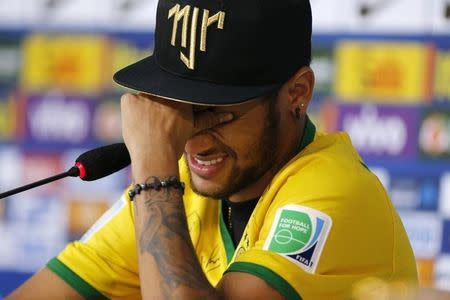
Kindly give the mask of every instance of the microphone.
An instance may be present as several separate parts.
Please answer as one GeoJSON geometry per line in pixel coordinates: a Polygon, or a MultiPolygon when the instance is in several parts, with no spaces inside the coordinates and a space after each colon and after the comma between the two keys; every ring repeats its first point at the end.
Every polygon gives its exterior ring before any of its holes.
{"type": "Polygon", "coordinates": [[[129,165],[131,162],[129,154],[125,144],[123,142],[109,145],[90,150],[80,155],[75,161],[75,165],[65,172],[28,184],[0,194],[0,199],[7,197],[32,188],[69,176],[72,177],[78,177],[85,181],[93,181],[105,177],[122,169],[129,165]]]}
{"type": "Polygon", "coordinates": [[[129,165],[131,162],[129,154],[125,144],[123,143],[117,143],[93,149],[82,154],[75,160],[75,167],[78,168],[79,172],[78,176],[85,181],[93,181],[105,177],[122,169],[129,165]]]}

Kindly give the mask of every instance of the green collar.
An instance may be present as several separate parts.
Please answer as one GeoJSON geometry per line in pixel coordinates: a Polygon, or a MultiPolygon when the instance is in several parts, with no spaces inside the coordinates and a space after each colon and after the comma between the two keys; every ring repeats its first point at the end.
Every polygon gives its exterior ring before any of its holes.
{"type": "Polygon", "coordinates": [[[300,140],[300,144],[299,144],[297,153],[301,151],[313,141],[316,132],[316,128],[315,126],[310,119],[308,115],[306,115],[306,119],[304,131],[302,139],[300,140]]]}

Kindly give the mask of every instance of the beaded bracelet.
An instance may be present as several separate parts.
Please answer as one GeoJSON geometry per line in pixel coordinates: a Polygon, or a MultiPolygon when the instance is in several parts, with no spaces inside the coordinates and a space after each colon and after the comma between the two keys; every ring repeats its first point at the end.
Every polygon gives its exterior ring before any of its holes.
{"type": "Polygon", "coordinates": [[[181,190],[182,194],[184,193],[184,183],[180,181],[177,177],[173,176],[168,178],[169,179],[161,179],[155,176],[151,176],[146,182],[142,183],[136,184],[133,189],[129,190],[128,193],[129,196],[131,201],[133,201],[133,198],[142,191],[153,189],[158,191],[162,188],[167,188],[172,187],[176,189],[181,190]]]}

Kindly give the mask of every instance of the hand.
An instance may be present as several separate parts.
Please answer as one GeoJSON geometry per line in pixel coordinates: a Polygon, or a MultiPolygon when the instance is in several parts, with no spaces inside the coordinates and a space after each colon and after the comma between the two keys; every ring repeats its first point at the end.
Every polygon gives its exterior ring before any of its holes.
{"type": "Polygon", "coordinates": [[[156,175],[155,172],[165,172],[166,169],[169,175],[174,175],[168,164],[176,163],[183,153],[186,142],[193,135],[201,131],[231,120],[234,117],[228,113],[214,113],[208,110],[205,110],[195,114],[195,120],[193,115],[192,105],[168,100],[145,94],[124,94],[121,99],[122,131],[123,138],[131,157],[133,172],[137,169],[142,176],[156,175]],[[143,174],[152,170],[155,174],[143,174]]]}

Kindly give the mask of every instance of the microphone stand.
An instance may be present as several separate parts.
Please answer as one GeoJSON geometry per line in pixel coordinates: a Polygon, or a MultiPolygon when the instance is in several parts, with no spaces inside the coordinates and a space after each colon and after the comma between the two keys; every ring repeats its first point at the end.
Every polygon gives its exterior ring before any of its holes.
{"type": "Polygon", "coordinates": [[[7,197],[21,192],[30,189],[59,179],[70,176],[71,177],[75,177],[79,176],[79,169],[75,166],[72,167],[72,168],[67,171],[63,173],[46,178],[26,185],[22,186],[6,192],[0,193],[0,199],[6,198],[7,197]]]}

